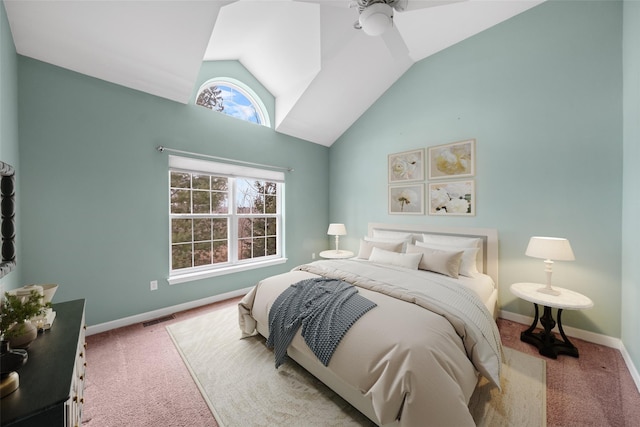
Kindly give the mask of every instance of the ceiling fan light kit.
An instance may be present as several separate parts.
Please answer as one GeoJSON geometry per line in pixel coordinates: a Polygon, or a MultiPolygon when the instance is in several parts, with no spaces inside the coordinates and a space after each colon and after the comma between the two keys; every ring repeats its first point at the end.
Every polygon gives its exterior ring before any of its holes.
{"type": "Polygon", "coordinates": [[[375,3],[365,8],[361,13],[359,18],[359,22],[362,29],[367,35],[374,36],[379,36],[392,27],[393,9],[389,4],[383,3],[375,3]]]}

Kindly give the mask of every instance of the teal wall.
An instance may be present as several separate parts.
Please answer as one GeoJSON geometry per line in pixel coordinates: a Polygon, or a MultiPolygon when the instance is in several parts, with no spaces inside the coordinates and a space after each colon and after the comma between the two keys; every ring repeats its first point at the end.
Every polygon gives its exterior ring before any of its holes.
{"type": "MultiPolygon", "coordinates": [[[[87,298],[87,324],[93,325],[251,286],[266,276],[286,271],[298,264],[309,261],[312,253],[327,248],[326,228],[328,221],[328,148],[279,134],[271,129],[218,114],[193,104],[183,105],[92,78],[24,57],[19,57],[19,116],[20,134],[23,265],[24,283],[58,283],[60,287],[53,301],[87,298]],[[268,164],[293,167],[295,171],[286,175],[286,245],[289,261],[283,265],[169,286],[166,280],[169,268],[168,173],[168,155],[154,150],[159,145],[187,151],[268,164]],[[150,280],[159,280],[159,291],[149,291],[150,280]]],[[[194,91],[207,79],[221,75],[247,82],[262,96],[271,97],[237,62],[204,63],[194,91]]],[[[273,97],[266,104],[273,112],[273,97]]]]}
{"type": "MultiPolygon", "coordinates": [[[[0,160],[13,166],[16,170],[16,180],[17,194],[19,193],[20,171],[19,165],[18,132],[18,116],[17,101],[18,97],[17,84],[17,57],[3,2],[0,2],[0,160]]],[[[16,246],[18,262],[15,269],[0,280],[0,289],[7,290],[18,287],[21,282],[22,259],[20,255],[21,243],[19,228],[21,223],[20,219],[19,196],[16,201],[17,205],[16,220],[16,246]]]]}
{"type": "Polygon", "coordinates": [[[640,22],[640,2],[628,0],[624,2],[624,40],[623,45],[624,59],[623,63],[624,81],[624,114],[623,137],[624,141],[623,186],[623,204],[622,245],[623,249],[622,268],[622,300],[621,305],[622,321],[622,340],[636,367],[640,367],[640,335],[638,331],[640,324],[640,312],[637,305],[640,300],[640,272],[637,265],[640,258],[640,202],[640,170],[637,166],[640,161],[640,22]]]}
{"type": "Polygon", "coordinates": [[[423,223],[453,226],[497,228],[500,240],[500,301],[503,310],[532,316],[533,306],[514,297],[508,289],[513,282],[545,282],[542,261],[523,255],[531,235],[545,235],[569,238],[576,257],[575,262],[555,262],[553,283],[585,293],[596,303],[591,310],[564,312],[564,324],[616,337],[620,337],[621,270],[622,142],[622,2],[609,1],[552,1],[536,7],[414,65],[330,149],[331,220],[345,223],[350,234],[341,240],[345,249],[356,250],[369,222],[423,223]],[[476,137],[476,215],[472,217],[399,216],[387,214],[387,156],[391,153],[452,142],[476,137]]]}

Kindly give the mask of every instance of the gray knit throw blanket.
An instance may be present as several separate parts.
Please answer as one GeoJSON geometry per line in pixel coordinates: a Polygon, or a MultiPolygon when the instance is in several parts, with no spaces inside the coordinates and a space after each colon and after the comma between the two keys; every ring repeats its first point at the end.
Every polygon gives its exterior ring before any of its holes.
{"type": "Polygon", "coordinates": [[[327,366],[335,350],[343,336],[354,323],[368,311],[377,305],[359,294],[356,287],[340,280],[324,278],[315,278],[301,281],[292,285],[280,294],[275,301],[269,312],[269,336],[267,340],[267,346],[274,349],[276,369],[284,363],[289,345],[300,327],[302,327],[301,333],[309,347],[323,364],[327,366]]]}

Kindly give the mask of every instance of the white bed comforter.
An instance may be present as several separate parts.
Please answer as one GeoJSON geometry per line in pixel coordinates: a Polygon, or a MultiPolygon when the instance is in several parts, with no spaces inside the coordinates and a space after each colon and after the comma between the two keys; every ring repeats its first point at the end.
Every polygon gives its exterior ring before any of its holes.
{"type": "MultiPolygon", "coordinates": [[[[354,324],[341,341],[327,368],[371,400],[377,423],[383,425],[398,420],[400,426],[472,426],[474,423],[467,406],[477,382],[477,372],[481,373],[495,385],[500,385],[501,351],[500,337],[495,322],[483,303],[473,292],[446,279],[433,276],[428,282],[422,272],[356,260],[325,260],[299,266],[291,272],[271,277],[260,282],[240,301],[240,326],[244,335],[254,334],[256,330],[263,335],[268,336],[268,315],[272,304],[279,294],[292,284],[308,278],[322,276],[340,279],[358,286],[361,294],[378,305],[354,324]]],[[[299,332],[290,345],[298,350],[312,354],[299,332]]]]}

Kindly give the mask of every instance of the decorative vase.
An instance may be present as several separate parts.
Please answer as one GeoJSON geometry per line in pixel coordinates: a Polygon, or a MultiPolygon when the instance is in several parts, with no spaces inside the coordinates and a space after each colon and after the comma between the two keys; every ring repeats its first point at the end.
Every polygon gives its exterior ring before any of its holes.
{"type": "Polygon", "coordinates": [[[23,349],[12,349],[9,340],[2,340],[0,343],[0,377],[3,378],[19,368],[26,363],[28,356],[27,351],[23,349]]]}
{"type": "Polygon", "coordinates": [[[11,347],[15,349],[24,349],[28,348],[33,341],[37,338],[37,327],[29,321],[25,321],[16,324],[8,330],[12,332],[17,331],[18,335],[12,336],[9,340],[11,347]]]}

